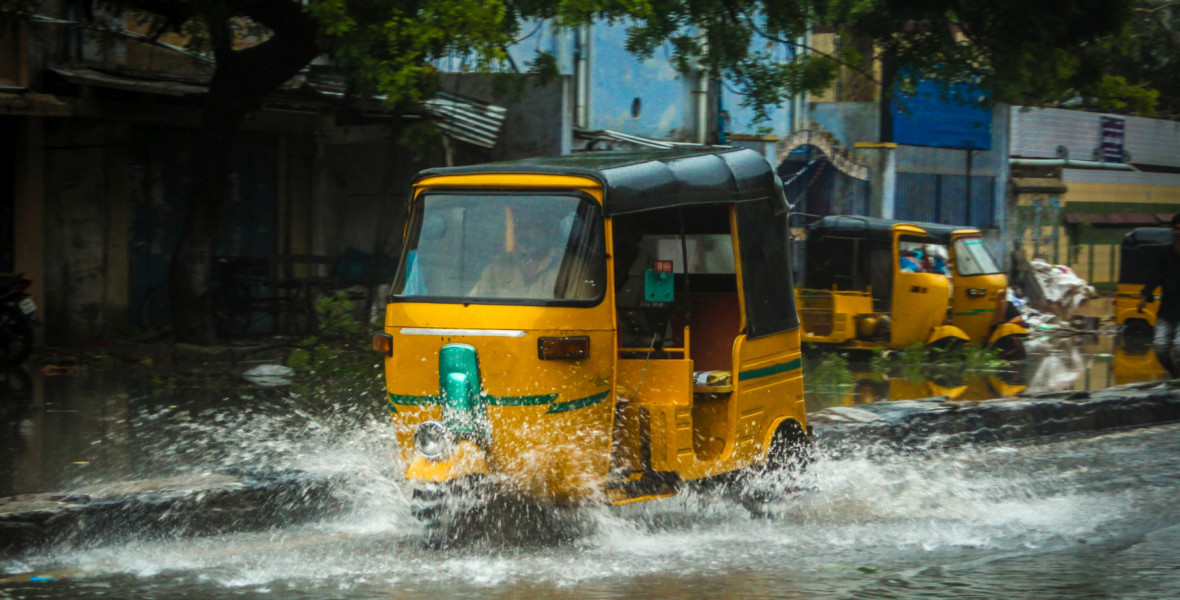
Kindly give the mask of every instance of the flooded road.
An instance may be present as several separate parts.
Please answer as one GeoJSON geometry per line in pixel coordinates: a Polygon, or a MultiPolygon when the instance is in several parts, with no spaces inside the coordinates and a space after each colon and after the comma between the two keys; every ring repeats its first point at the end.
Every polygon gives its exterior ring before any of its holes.
{"type": "MultiPolygon", "coordinates": [[[[509,518],[452,547],[434,548],[410,511],[378,382],[353,382],[331,389],[262,388],[230,394],[218,382],[189,378],[162,380],[148,372],[94,369],[62,377],[41,372],[8,376],[0,458],[0,494],[30,493],[126,479],[252,469],[296,469],[338,481],[335,492],[347,510],[297,527],[208,537],[113,543],[0,560],[0,598],[537,598],[1114,598],[1180,598],[1180,431],[1176,424],[1077,439],[962,448],[929,454],[840,453],[840,459],[821,456],[803,477],[802,490],[775,506],[770,517],[756,518],[727,498],[695,494],[618,508],[588,508],[554,515],[558,531],[514,531],[509,518]]],[[[1099,339],[1093,344],[1055,344],[1008,375],[987,374],[1029,390],[1092,389],[1163,377],[1141,358],[1126,369],[1117,347],[1099,339]]],[[[930,389],[926,381],[891,380],[889,389],[930,389]]],[[[820,403],[858,403],[846,390],[836,390],[820,403]]]]}
{"type": "MultiPolygon", "coordinates": [[[[0,562],[0,596],[14,598],[576,598],[1109,598],[1169,598],[1180,594],[1180,507],[1173,501],[1180,491],[1180,424],[1035,445],[975,448],[939,454],[817,461],[804,479],[806,489],[777,506],[772,517],[756,519],[724,499],[692,496],[614,509],[586,509],[576,514],[578,534],[560,541],[524,538],[505,543],[496,535],[443,550],[426,547],[396,482],[358,470],[342,493],[352,494],[352,511],[345,517],[277,531],[122,545],[0,562]]],[[[358,466],[369,457],[341,455],[333,458],[358,466]]]]}

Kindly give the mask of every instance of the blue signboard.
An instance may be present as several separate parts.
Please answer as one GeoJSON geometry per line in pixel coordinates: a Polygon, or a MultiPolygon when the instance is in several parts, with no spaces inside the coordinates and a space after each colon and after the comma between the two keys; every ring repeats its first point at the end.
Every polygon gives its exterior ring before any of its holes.
{"type": "Polygon", "coordinates": [[[977,87],[961,84],[955,84],[949,88],[949,93],[939,84],[923,80],[918,85],[913,96],[895,96],[889,104],[892,121],[892,141],[899,144],[948,148],[986,150],[990,149],[992,116],[991,108],[978,106],[978,100],[986,96],[977,87]]]}

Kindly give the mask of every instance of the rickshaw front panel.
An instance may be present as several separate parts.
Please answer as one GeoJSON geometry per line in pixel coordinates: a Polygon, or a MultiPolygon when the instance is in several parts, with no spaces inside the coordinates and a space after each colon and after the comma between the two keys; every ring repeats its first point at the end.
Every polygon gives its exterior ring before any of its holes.
{"type": "Polygon", "coordinates": [[[1141,313],[1138,308],[1143,288],[1150,282],[1156,268],[1167,254],[1172,242],[1171,229],[1164,227],[1139,227],[1127,233],[1120,244],[1118,275],[1114,307],[1115,324],[1131,326],[1131,334],[1150,336],[1158,313],[1161,288],[1157,286],[1152,292],[1154,300],[1146,305],[1141,313]]]}
{"type": "MultiPolygon", "coordinates": [[[[422,178],[416,185],[412,217],[407,226],[407,245],[386,313],[385,332],[392,337],[392,353],[386,360],[386,383],[400,448],[408,463],[423,458],[413,436],[424,421],[437,418],[457,441],[470,441],[483,451],[490,476],[531,497],[566,503],[598,493],[608,472],[614,401],[614,314],[608,294],[600,184],[586,177],[480,173],[422,178]]],[[[417,468],[412,473],[465,473],[461,469],[417,468]]]]}
{"type": "Polygon", "coordinates": [[[996,312],[1006,305],[1007,277],[1002,273],[970,276],[955,276],[953,282],[952,323],[969,336],[972,341],[983,344],[987,342],[987,337],[993,323],[1004,315],[996,312]]]}
{"type": "Polygon", "coordinates": [[[409,465],[414,457],[413,431],[422,422],[440,417],[439,353],[447,344],[467,344],[474,348],[479,360],[480,398],[490,434],[485,445],[488,465],[494,475],[507,478],[517,490],[534,496],[564,502],[590,496],[608,474],[614,399],[613,367],[614,337],[610,329],[572,329],[569,325],[590,326],[606,309],[439,305],[393,303],[388,306],[386,332],[393,337],[393,352],[385,371],[391,409],[404,462],[409,465]],[[537,355],[540,338],[565,338],[588,337],[590,350],[587,358],[544,360],[537,355]],[[435,321],[449,323],[450,327],[429,326],[435,321]],[[487,329],[486,323],[497,323],[498,329],[487,329]],[[547,311],[570,314],[549,315],[547,311]]]}

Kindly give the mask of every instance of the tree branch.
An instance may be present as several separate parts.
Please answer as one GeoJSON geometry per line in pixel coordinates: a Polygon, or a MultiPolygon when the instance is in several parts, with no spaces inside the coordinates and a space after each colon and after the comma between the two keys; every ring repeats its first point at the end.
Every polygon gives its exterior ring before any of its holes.
{"type": "Polygon", "coordinates": [[[820,51],[808,45],[789,40],[782,39],[771,35],[761,29],[753,17],[743,12],[739,16],[745,19],[751,28],[759,35],[768,40],[785,44],[817,55],[832,61],[853,71],[870,82],[878,85],[882,85],[880,81],[873,77],[871,71],[867,70],[859,65],[852,64],[828,53],[820,51]]]}
{"type": "Polygon", "coordinates": [[[1135,7],[1135,12],[1141,12],[1147,14],[1152,14],[1160,10],[1177,6],[1180,6],[1180,1],[1176,1],[1172,2],[1168,2],[1154,7],[1148,8],[1135,7]]]}

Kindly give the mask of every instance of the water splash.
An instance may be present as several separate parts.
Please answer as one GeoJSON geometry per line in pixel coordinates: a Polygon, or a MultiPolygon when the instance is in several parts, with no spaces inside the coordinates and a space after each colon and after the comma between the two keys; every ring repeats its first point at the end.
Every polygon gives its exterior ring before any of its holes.
{"type": "Polygon", "coordinates": [[[326,412],[306,410],[304,400],[291,397],[261,411],[227,411],[182,418],[178,412],[153,416],[179,433],[154,450],[192,457],[183,467],[195,472],[245,468],[300,471],[337,480],[336,493],[346,508],[343,514],[280,530],[171,541],[141,541],[0,563],[8,573],[46,571],[79,573],[90,580],[129,575],[144,581],[200,580],[195,585],[262,591],[289,587],[333,588],[363,581],[386,586],[438,586],[468,590],[544,584],[564,588],[682,574],[728,573],[772,563],[819,571],[854,560],[865,562],[895,560],[897,555],[969,550],[1018,551],[1092,533],[1124,509],[1130,498],[1080,489],[1075,468],[1043,459],[1034,451],[995,447],[912,454],[881,451],[819,456],[799,478],[787,481],[768,474],[755,484],[799,490],[773,503],[767,517],[754,517],[726,490],[686,491],[675,498],[620,507],[592,506],[565,513],[580,529],[575,536],[557,536],[557,541],[522,538],[504,541],[505,522],[492,523],[478,543],[439,548],[423,547],[423,528],[410,517],[391,423],[342,399],[326,412]]]}

